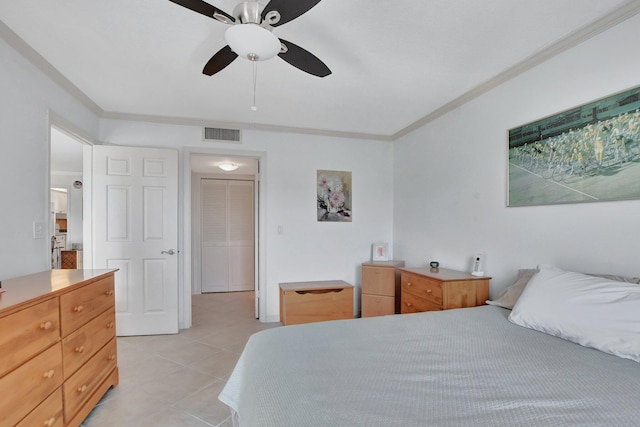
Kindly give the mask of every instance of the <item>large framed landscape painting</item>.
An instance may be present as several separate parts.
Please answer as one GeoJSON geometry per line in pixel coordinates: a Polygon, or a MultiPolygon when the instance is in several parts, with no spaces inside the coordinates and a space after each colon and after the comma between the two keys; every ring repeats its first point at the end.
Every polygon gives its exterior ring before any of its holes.
{"type": "Polygon", "coordinates": [[[323,222],[327,221],[332,222],[352,222],[352,189],[351,172],[345,171],[317,170],[317,220],[323,222]]]}
{"type": "Polygon", "coordinates": [[[509,130],[508,135],[508,155],[509,161],[507,206],[524,206],[640,199],[640,87],[636,87],[509,130]]]}

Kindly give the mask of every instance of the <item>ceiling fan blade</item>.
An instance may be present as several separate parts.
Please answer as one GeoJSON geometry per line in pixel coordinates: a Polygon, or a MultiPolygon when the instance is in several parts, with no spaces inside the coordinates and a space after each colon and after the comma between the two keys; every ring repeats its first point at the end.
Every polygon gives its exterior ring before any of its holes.
{"type": "Polygon", "coordinates": [[[201,0],[168,0],[191,10],[214,19],[214,13],[217,13],[226,17],[232,22],[235,22],[235,20],[232,16],[217,8],[201,0]]]}
{"type": "Polygon", "coordinates": [[[212,57],[207,63],[203,70],[203,74],[210,76],[220,71],[226,67],[238,57],[236,53],[232,51],[230,47],[227,45],[215,54],[212,57]]]}
{"type": "Polygon", "coordinates": [[[307,73],[320,77],[325,77],[331,74],[331,70],[318,58],[304,49],[292,43],[282,39],[279,40],[286,46],[287,51],[283,53],[279,53],[278,56],[280,57],[291,65],[307,73]]]}
{"type": "Polygon", "coordinates": [[[280,13],[280,20],[276,23],[271,25],[275,27],[288,22],[298,17],[306,12],[316,5],[321,0],[271,0],[264,9],[262,13],[262,19],[264,20],[267,14],[271,11],[276,11],[280,13]]]}

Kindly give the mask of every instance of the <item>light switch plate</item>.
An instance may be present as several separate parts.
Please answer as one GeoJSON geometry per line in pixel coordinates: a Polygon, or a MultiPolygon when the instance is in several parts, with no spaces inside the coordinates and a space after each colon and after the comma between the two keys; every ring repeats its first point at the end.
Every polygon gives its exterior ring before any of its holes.
{"type": "Polygon", "coordinates": [[[36,239],[40,239],[44,238],[44,223],[40,221],[34,221],[33,224],[33,238],[36,239]]]}

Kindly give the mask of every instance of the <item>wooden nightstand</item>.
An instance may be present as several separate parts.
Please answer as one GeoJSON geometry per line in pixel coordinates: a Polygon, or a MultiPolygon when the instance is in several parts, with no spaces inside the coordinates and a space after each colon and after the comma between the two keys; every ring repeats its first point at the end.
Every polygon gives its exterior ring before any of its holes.
{"type": "Polygon", "coordinates": [[[404,261],[379,261],[375,262],[367,262],[362,264],[362,286],[361,317],[370,317],[395,314],[400,312],[400,273],[398,268],[404,266],[404,261]]]}
{"type": "Polygon", "coordinates": [[[440,268],[435,269],[429,268],[401,268],[401,313],[410,313],[451,309],[455,308],[472,307],[484,304],[489,297],[489,287],[490,277],[479,277],[463,272],[440,268]]]}

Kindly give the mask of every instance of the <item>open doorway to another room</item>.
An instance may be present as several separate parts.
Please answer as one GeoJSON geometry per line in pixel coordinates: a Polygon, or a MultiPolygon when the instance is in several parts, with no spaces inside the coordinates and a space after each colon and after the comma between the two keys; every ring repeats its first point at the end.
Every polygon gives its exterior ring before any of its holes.
{"type": "Polygon", "coordinates": [[[51,260],[51,269],[81,269],[85,266],[83,257],[85,225],[84,220],[86,213],[84,209],[84,155],[88,145],[57,127],[51,125],[50,132],[50,200],[51,260]]]}
{"type": "Polygon", "coordinates": [[[246,292],[251,294],[255,302],[255,317],[259,319],[258,306],[258,240],[259,162],[257,158],[193,154],[190,159],[191,177],[191,224],[192,272],[193,294],[216,294],[232,292],[246,292]]]}

